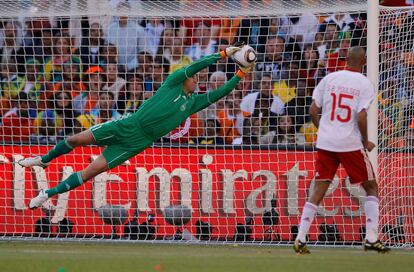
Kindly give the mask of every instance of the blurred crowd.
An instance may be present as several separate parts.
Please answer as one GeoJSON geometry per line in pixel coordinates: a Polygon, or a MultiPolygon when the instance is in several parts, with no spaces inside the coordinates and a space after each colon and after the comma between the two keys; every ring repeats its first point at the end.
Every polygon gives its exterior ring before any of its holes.
{"type": "MultiPolygon", "coordinates": [[[[158,140],[163,143],[172,143],[206,145],[270,145],[314,145],[316,138],[316,129],[310,121],[308,112],[314,87],[326,74],[346,68],[346,58],[349,47],[356,45],[366,46],[366,13],[353,14],[341,13],[320,15],[302,14],[296,16],[256,17],[178,18],[172,19],[150,18],[138,18],[130,16],[110,17],[82,17],[28,18],[17,20],[6,20],[0,23],[0,104],[0,135],[3,142],[53,144],[63,138],[101,123],[115,119],[126,113],[137,111],[143,103],[153,95],[169,74],[199,58],[222,50],[228,45],[240,40],[255,48],[259,54],[255,70],[242,80],[229,96],[199,113],[193,115],[169,134],[158,140]]],[[[197,94],[212,91],[225,83],[235,73],[236,65],[231,59],[224,59],[198,74],[197,94]]],[[[389,27],[400,27],[391,21],[389,27]]],[[[390,81],[382,77],[382,82],[390,81]]]]}

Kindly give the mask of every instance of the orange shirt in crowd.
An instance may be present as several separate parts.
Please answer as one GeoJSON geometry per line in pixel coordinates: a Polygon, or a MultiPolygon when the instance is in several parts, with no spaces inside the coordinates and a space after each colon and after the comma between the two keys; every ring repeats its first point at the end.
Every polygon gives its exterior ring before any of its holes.
{"type": "MultiPolygon", "coordinates": [[[[218,111],[217,116],[219,122],[221,126],[220,136],[221,136],[225,139],[225,143],[229,144],[233,144],[232,143],[234,139],[241,136],[237,128],[239,124],[237,122],[237,118],[232,119],[230,118],[229,117],[227,113],[227,109],[223,109],[223,110],[218,111]]],[[[245,117],[249,116],[249,112],[243,112],[243,117],[245,117]]]]}

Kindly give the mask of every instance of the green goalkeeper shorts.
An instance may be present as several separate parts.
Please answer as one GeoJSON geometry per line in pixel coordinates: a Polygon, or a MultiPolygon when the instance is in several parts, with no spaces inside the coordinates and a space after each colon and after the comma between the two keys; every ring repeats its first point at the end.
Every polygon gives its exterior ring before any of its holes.
{"type": "Polygon", "coordinates": [[[111,169],[121,164],[130,158],[138,154],[150,146],[151,146],[154,141],[146,135],[143,132],[141,128],[137,123],[133,124],[125,119],[125,122],[121,119],[107,122],[102,124],[95,125],[90,129],[98,146],[107,146],[102,153],[106,160],[107,160],[108,168],[111,169]]]}

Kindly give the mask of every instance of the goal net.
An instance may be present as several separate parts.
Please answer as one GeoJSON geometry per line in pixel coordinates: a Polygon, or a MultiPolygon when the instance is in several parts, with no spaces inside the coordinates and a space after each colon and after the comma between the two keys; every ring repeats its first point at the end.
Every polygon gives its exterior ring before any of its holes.
{"type": "Polygon", "coordinates": [[[413,241],[413,224],[414,214],[413,205],[414,195],[412,178],[413,174],[413,142],[414,138],[413,105],[413,55],[413,8],[390,8],[383,7],[380,12],[380,66],[378,95],[379,145],[380,150],[378,171],[381,200],[381,231],[386,234],[389,242],[401,245],[410,245],[413,241]]]}
{"type": "MultiPolygon", "coordinates": [[[[314,87],[328,73],[345,69],[349,46],[367,46],[367,4],[351,0],[334,1],[304,0],[298,1],[160,1],[84,0],[14,1],[2,0],[0,31],[0,138],[0,239],[23,238],[170,241],[201,241],[233,243],[291,243],[296,236],[302,208],[314,185],[316,128],[311,124],[308,112],[314,87]],[[81,187],[48,200],[41,209],[29,210],[28,203],[40,190],[54,187],[74,172],[81,171],[102,152],[103,147],[93,146],[79,147],[69,154],[57,158],[46,168],[24,169],[17,162],[22,158],[44,154],[57,143],[73,134],[138,111],[144,102],[152,97],[165,79],[176,70],[239,40],[255,48],[258,53],[257,67],[241,81],[230,95],[188,118],[177,128],[158,140],[142,153],[84,183],[81,187]]],[[[383,9],[380,16],[380,28],[379,144],[379,178],[381,201],[381,236],[389,245],[407,245],[413,242],[413,203],[411,138],[411,80],[412,50],[411,11],[407,9],[383,9]]],[[[364,192],[351,183],[344,170],[340,169],[330,187],[309,234],[311,243],[357,245],[364,236],[364,192]]],[[[237,68],[232,59],[220,61],[197,73],[196,96],[220,87],[233,76],[237,68]]]]}

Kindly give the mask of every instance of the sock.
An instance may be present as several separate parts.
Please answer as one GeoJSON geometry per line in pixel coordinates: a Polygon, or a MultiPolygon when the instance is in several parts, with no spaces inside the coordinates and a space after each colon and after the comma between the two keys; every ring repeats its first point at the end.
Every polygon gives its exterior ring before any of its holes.
{"type": "Polygon", "coordinates": [[[68,153],[72,151],[73,149],[73,147],[68,144],[66,140],[62,140],[64,141],[59,142],[53,149],[49,150],[49,152],[41,158],[41,159],[43,163],[47,163],[56,158],[60,156],[68,153]]]}
{"type": "Polygon", "coordinates": [[[297,237],[298,238],[295,238],[304,243],[306,242],[306,237],[309,231],[309,229],[311,225],[315,215],[317,211],[317,206],[309,202],[306,202],[304,206],[301,218],[300,225],[297,237]]]}
{"type": "Polygon", "coordinates": [[[369,241],[367,242],[373,243],[377,241],[378,239],[378,233],[379,211],[379,201],[377,197],[373,196],[367,196],[366,201],[364,206],[366,218],[366,237],[365,239],[369,241]]]}
{"type": "Polygon", "coordinates": [[[76,172],[72,174],[67,178],[67,179],[60,183],[56,186],[46,191],[46,192],[50,198],[51,197],[57,194],[59,194],[64,193],[77,187],[83,184],[83,180],[81,176],[81,172],[76,172]]]}

